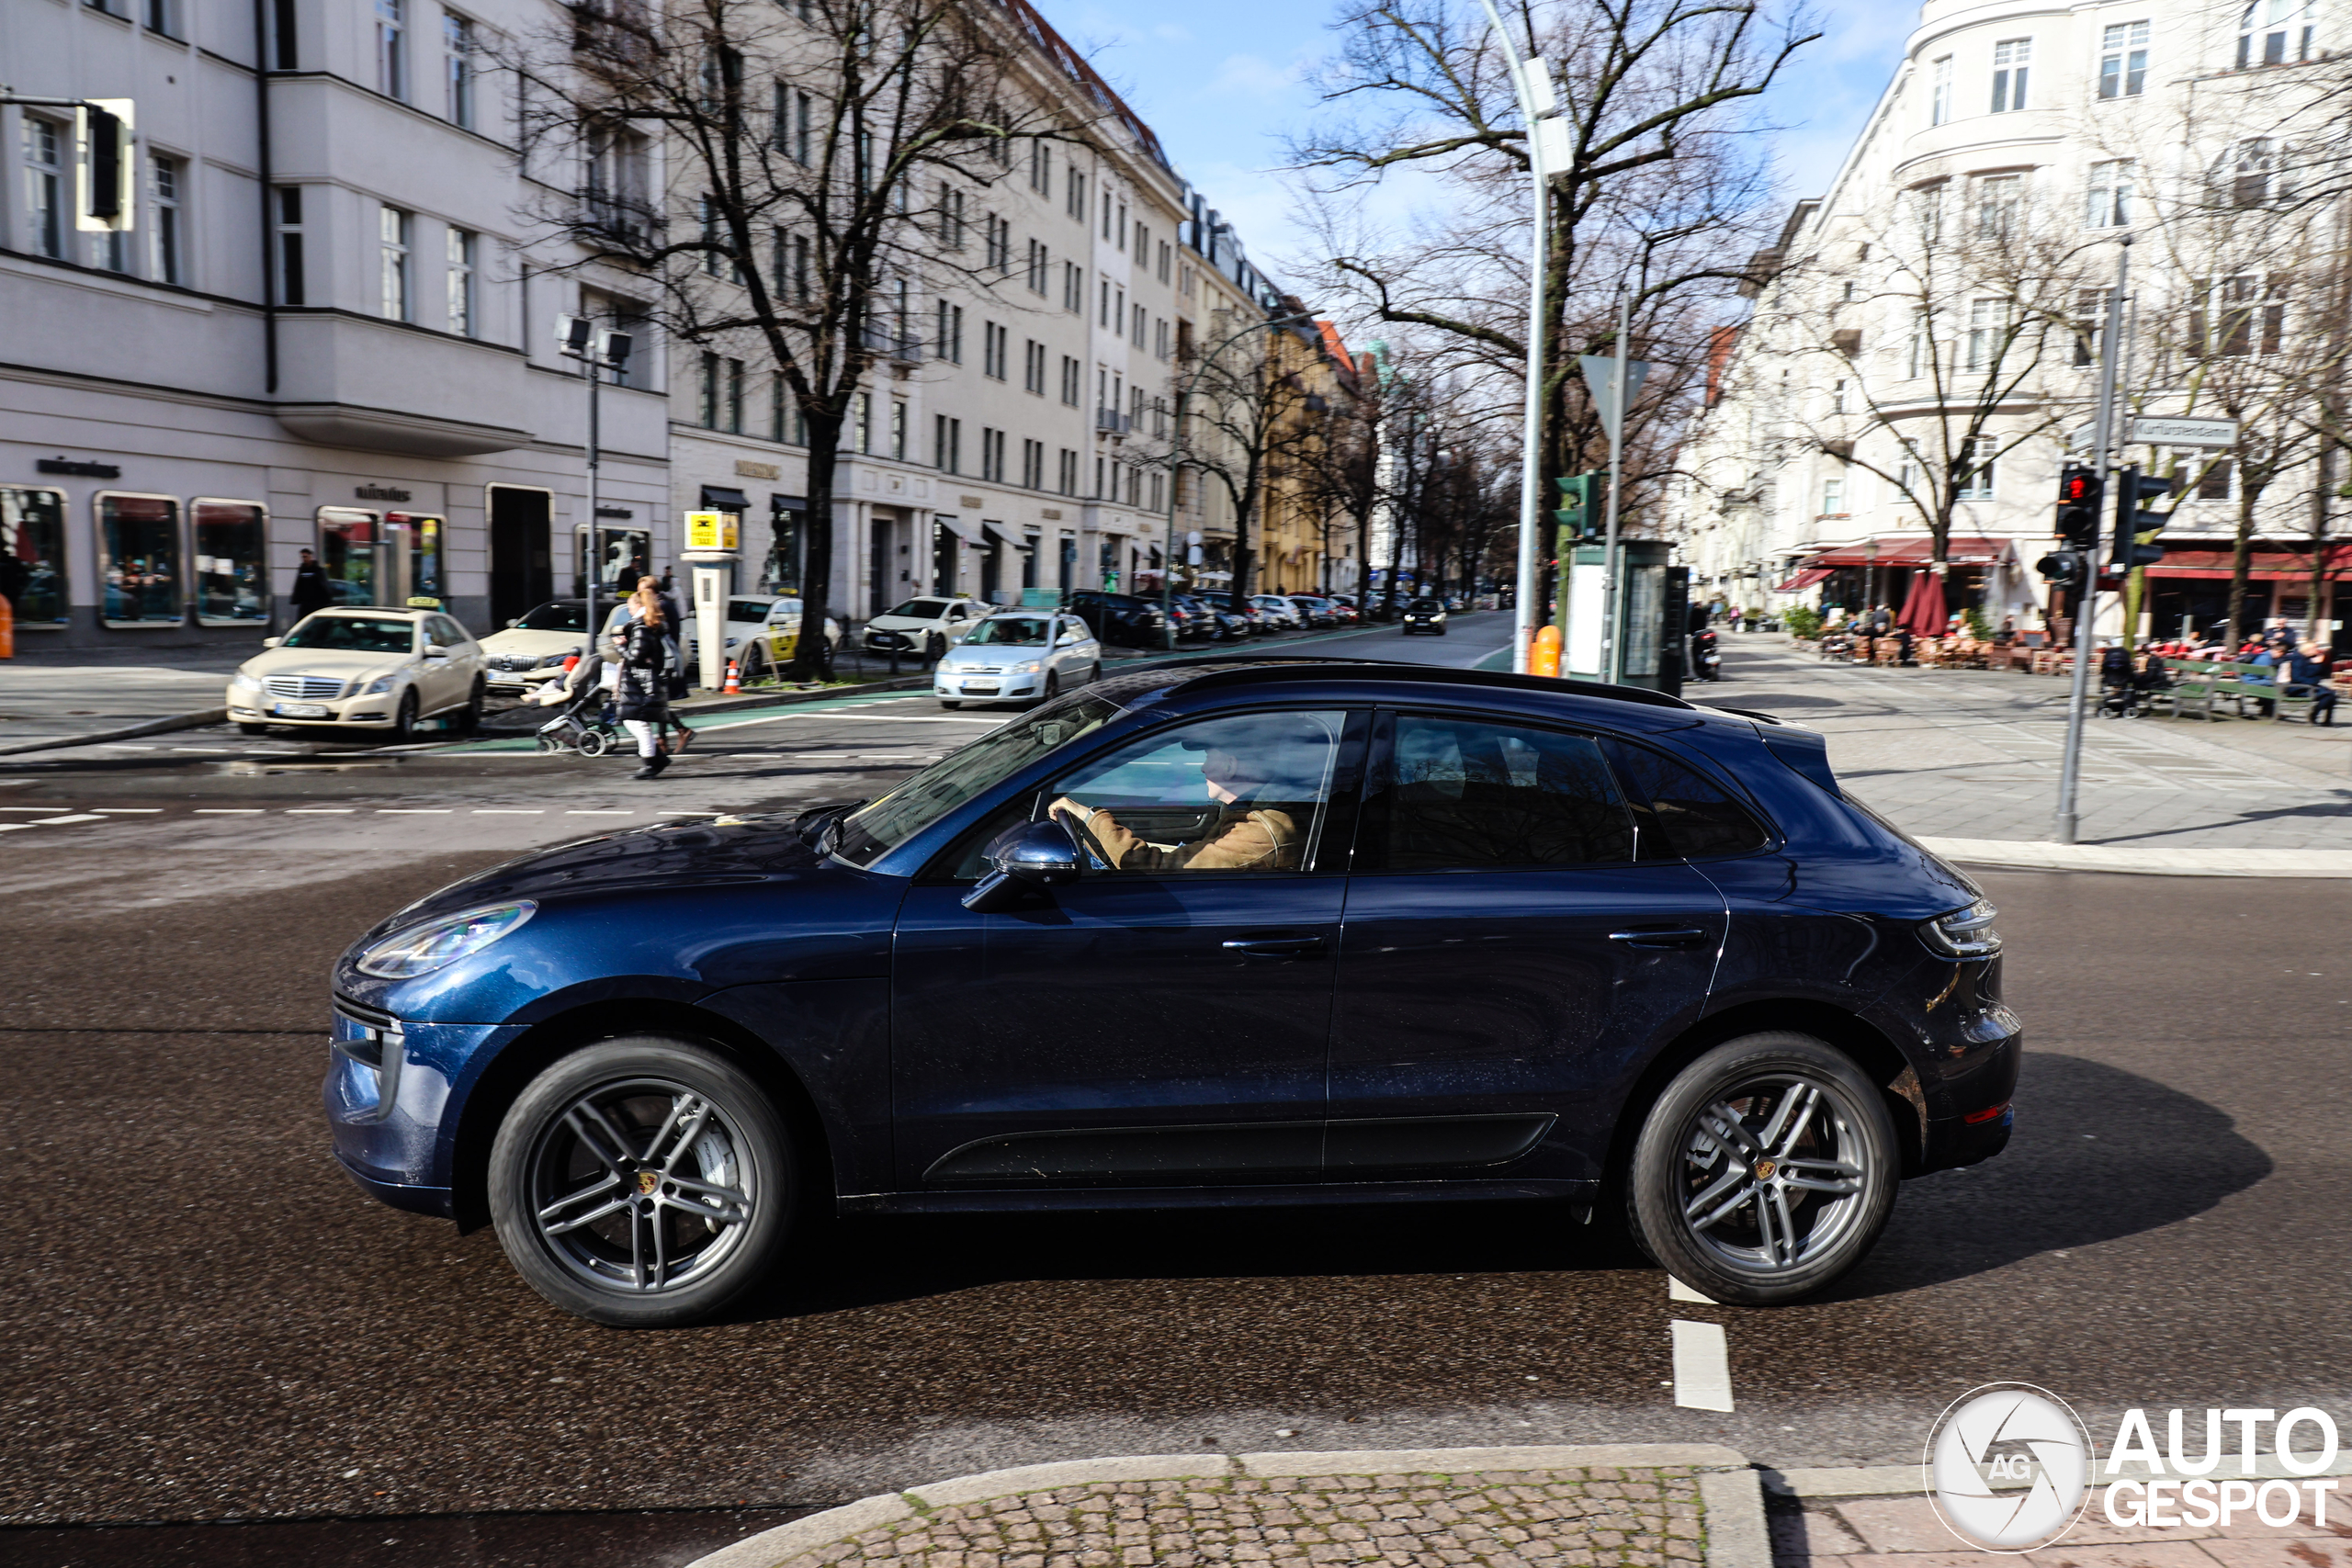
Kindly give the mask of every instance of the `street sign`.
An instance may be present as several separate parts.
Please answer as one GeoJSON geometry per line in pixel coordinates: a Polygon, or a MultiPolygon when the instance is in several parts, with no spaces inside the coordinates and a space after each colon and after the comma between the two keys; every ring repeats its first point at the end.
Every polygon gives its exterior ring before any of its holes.
{"type": "Polygon", "coordinates": [[[2183,446],[2220,448],[2234,446],[2239,436],[2238,422],[2228,419],[2154,417],[2136,417],[2131,423],[2128,443],[2183,446]]]}
{"type": "Polygon", "coordinates": [[[739,547],[737,520],[734,514],[712,511],[684,513],[686,549],[695,551],[733,551],[739,547]]]}

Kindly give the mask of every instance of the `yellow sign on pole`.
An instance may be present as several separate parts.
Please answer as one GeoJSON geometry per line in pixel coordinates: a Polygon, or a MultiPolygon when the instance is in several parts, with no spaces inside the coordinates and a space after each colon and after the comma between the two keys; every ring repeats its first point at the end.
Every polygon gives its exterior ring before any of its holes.
{"type": "Polygon", "coordinates": [[[739,547],[737,517],[731,513],[710,511],[684,513],[685,549],[692,551],[735,550],[739,547]]]}

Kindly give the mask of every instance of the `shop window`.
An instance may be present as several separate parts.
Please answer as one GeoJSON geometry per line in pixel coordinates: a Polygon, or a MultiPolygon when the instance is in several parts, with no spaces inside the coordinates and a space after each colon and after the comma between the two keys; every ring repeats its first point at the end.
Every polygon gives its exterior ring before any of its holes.
{"type": "Polygon", "coordinates": [[[184,618],[179,502],[168,497],[103,493],[95,498],[98,528],[99,567],[103,587],[102,617],[107,625],[124,627],[180,624],[184,618]]]}
{"type": "Polygon", "coordinates": [[[270,616],[270,594],[266,573],[266,509],[255,503],[198,499],[190,505],[197,620],[205,626],[266,624],[270,616]]]}
{"type": "Polygon", "coordinates": [[[356,509],[330,507],[318,510],[318,558],[328,578],[333,597],[331,607],[377,604],[379,519],[376,513],[356,509]]]}
{"type": "Polygon", "coordinates": [[[0,595],[9,600],[18,629],[35,629],[66,625],[69,617],[65,558],[64,496],[54,490],[0,487],[0,595]]]}

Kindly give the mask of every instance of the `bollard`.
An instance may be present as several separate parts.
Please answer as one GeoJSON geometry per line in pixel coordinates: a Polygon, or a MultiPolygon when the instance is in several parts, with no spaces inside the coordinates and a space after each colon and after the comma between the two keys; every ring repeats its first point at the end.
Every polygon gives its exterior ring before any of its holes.
{"type": "Polygon", "coordinates": [[[1537,675],[1556,678],[1560,675],[1562,635],[1557,625],[1545,625],[1535,633],[1531,649],[1528,672],[1537,675]]]}

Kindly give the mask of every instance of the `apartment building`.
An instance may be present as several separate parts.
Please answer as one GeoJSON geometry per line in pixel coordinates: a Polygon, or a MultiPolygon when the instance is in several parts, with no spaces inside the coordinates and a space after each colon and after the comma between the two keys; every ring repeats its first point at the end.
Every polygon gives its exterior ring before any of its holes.
{"type": "MultiPolygon", "coordinates": [[[[512,107],[481,47],[490,34],[543,24],[539,8],[508,0],[456,9],[430,0],[285,0],[257,8],[191,0],[20,0],[0,9],[0,53],[19,98],[134,100],[138,209],[127,233],[77,230],[72,109],[0,105],[0,137],[13,165],[0,186],[0,320],[9,323],[0,375],[0,558],[6,559],[20,655],[131,653],[210,644],[243,647],[284,615],[279,602],[302,548],[316,550],[348,604],[436,599],[480,629],[576,581],[589,547],[582,482],[586,389],[553,347],[552,316],[576,306],[578,283],[545,276],[559,260],[515,228],[525,186],[513,156],[512,107]]],[[[610,521],[653,528],[670,495],[658,357],[604,395],[604,510],[610,521]]]]}
{"type": "MultiPolygon", "coordinates": [[[[2127,446],[2120,459],[2177,475],[2188,489],[2164,537],[2168,555],[2129,592],[2138,629],[2209,628],[2223,615],[2240,523],[2252,531],[2249,621],[2277,614],[2323,629],[2342,625],[2329,602],[2352,554],[2326,538],[2337,479],[2306,417],[2343,378],[2344,212],[2307,197],[2326,89],[2342,79],[2342,22],[2305,0],[2151,0],[2055,8],[2024,0],[1928,0],[1893,80],[1827,193],[1801,204],[1756,270],[1770,274],[1744,325],[1717,336],[1708,407],[1686,445],[1675,515],[1699,592],[1758,609],[1904,603],[1912,573],[1931,568],[1930,517],[1948,512],[1946,603],[2030,627],[2051,608],[2035,560],[2051,548],[2059,469],[2086,457],[2106,310],[2122,240],[2133,241],[2120,355],[2124,414],[2221,416],[2239,421],[2241,442],[2231,449],[2127,446]]],[[[2110,600],[2101,626],[2120,630],[2123,601],[2110,600]]]]}

